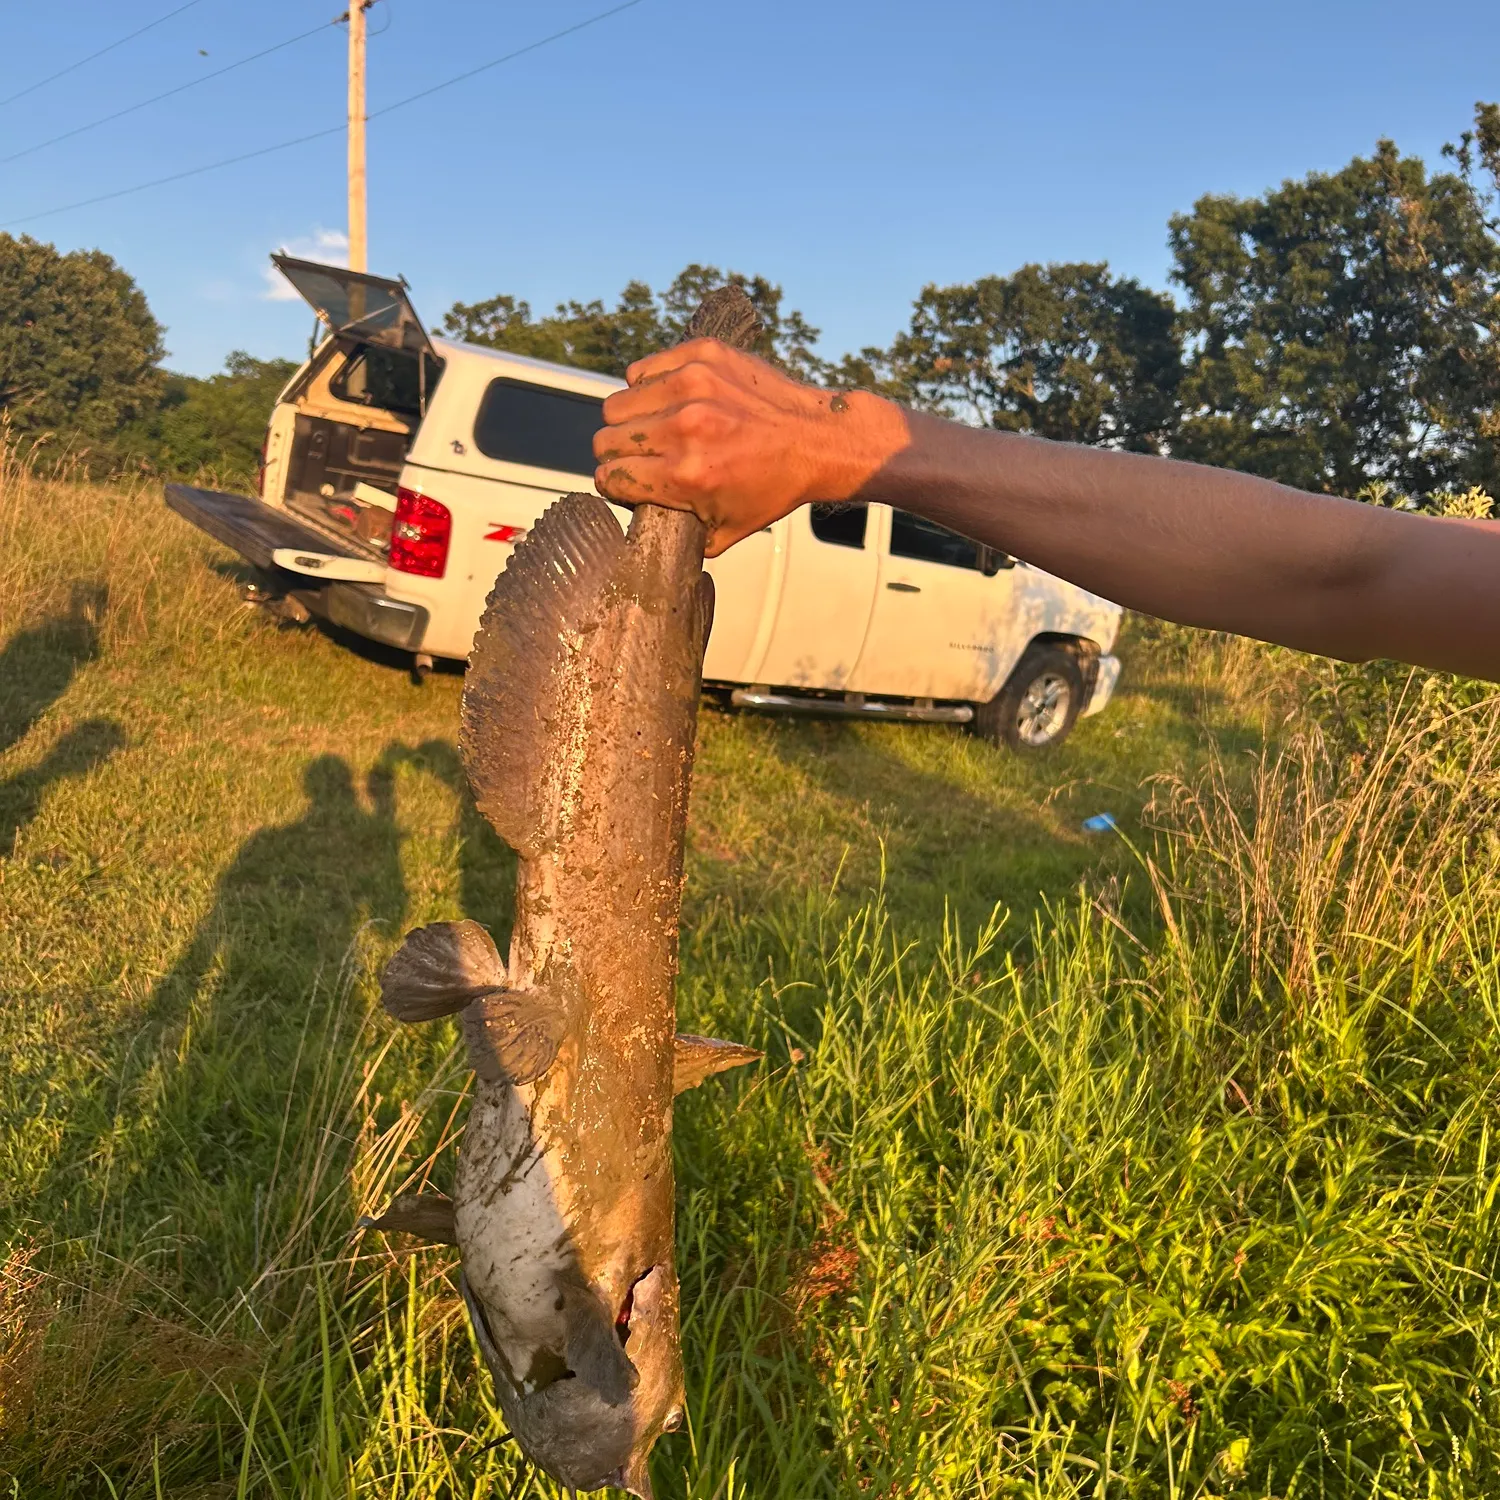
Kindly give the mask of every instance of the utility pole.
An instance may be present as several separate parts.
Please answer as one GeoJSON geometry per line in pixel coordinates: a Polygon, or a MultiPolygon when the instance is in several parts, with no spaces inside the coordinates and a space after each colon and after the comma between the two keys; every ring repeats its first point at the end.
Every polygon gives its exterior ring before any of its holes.
{"type": "Polygon", "coordinates": [[[349,29],[348,134],[348,262],[351,269],[362,272],[367,271],[366,83],[366,11],[375,0],[352,0],[347,14],[349,29]]]}

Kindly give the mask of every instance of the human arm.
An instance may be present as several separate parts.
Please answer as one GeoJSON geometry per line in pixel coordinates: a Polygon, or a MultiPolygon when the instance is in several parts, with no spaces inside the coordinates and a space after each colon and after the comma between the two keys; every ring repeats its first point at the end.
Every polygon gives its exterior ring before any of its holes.
{"type": "Polygon", "coordinates": [[[1299,491],[1253,476],[1175,461],[971,428],[905,410],[867,393],[835,393],[793,382],[763,362],[705,340],[641,360],[629,373],[630,387],[608,398],[596,444],[598,488],[610,498],[695,510],[708,526],[710,556],[811,500],[866,500],[910,510],[1133,609],[1191,625],[1230,631],[1350,661],[1384,657],[1500,681],[1500,522],[1444,520],[1299,491]]]}

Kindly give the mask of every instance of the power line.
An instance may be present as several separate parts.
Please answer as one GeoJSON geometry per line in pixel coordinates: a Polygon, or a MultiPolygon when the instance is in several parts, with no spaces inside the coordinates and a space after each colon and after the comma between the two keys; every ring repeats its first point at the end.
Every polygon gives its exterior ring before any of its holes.
{"type": "Polygon", "coordinates": [[[108,193],[9,221],[7,227],[30,222],[37,219],[108,201],[151,188],[164,185],[283,150],[328,136],[343,133],[346,127],[343,123],[203,166],[182,171],[108,193]]]}
{"type": "Polygon", "coordinates": [[[187,0],[184,4],[83,58],[7,97],[0,100],[1,108],[82,67],[86,64],[129,42],[198,4],[202,0],[187,0]]]}
{"type": "MultiPolygon", "coordinates": [[[[189,178],[344,132],[346,125],[341,123],[268,146],[40,212],[6,221],[7,228],[104,202],[189,178]]],[[[368,116],[372,119],[391,113],[498,66],[502,65],[576,33],[640,4],[644,0],[623,0],[623,2],[558,31],[381,108],[368,116]]]]}
{"type": "Polygon", "coordinates": [[[0,159],[0,165],[5,165],[140,110],[203,84],[323,32],[339,22],[335,20],[323,24],[187,82],[21,150],[0,159]]]}
{"type": "Polygon", "coordinates": [[[591,26],[642,3],[642,0],[624,0],[620,4],[509,53],[473,68],[371,113],[370,118],[375,118],[408,105],[512,60],[591,26]]]}

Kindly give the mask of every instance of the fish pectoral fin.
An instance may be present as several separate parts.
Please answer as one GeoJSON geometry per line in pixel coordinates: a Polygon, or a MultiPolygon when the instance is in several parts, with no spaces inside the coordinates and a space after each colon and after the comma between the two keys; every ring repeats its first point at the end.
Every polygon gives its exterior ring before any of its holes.
{"type": "Polygon", "coordinates": [[[674,1040],[674,1095],[696,1087],[709,1077],[726,1070],[758,1061],[765,1055],[759,1050],[740,1044],[679,1032],[674,1040]]]}
{"type": "Polygon", "coordinates": [[[442,1194],[403,1193],[398,1195],[379,1217],[361,1216],[358,1227],[377,1229],[387,1232],[401,1231],[435,1243],[457,1245],[453,1200],[442,1194]]]}
{"type": "Polygon", "coordinates": [[[490,592],[473,645],[462,700],[460,748],[477,807],[504,841],[524,857],[534,857],[558,829],[567,778],[552,774],[589,696],[580,691],[581,640],[601,621],[613,581],[627,555],[625,539],[607,504],[596,495],[571,494],[553,503],[517,547],[490,592]]]}
{"type": "Polygon", "coordinates": [[[612,1406],[627,1402],[641,1377],[621,1345],[613,1319],[597,1295],[587,1287],[563,1280],[558,1287],[566,1323],[565,1356],[569,1372],[596,1392],[612,1406]]]}
{"type": "Polygon", "coordinates": [[[411,931],[386,967],[381,980],[381,1001],[388,1013],[400,1021],[419,1022],[457,1013],[480,996],[505,984],[505,968],[489,932],[474,920],[434,923],[411,931]]]}
{"type": "Polygon", "coordinates": [[[545,990],[516,991],[500,989],[475,1000],[464,1012],[462,1023],[471,1065],[482,1080],[492,1083],[528,1084],[543,1076],[553,1064],[567,1030],[567,1010],[545,990]]]}

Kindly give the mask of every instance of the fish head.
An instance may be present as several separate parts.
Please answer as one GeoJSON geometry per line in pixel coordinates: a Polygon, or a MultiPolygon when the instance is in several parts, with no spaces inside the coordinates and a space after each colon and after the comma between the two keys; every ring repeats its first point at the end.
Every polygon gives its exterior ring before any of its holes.
{"type": "Polygon", "coordinates": [[[461,1286],[480,1350],[493,1375],[501,1409],[522,1453],[558,1481],[580,1491],[616,1488],[652,1500],[647,1462],[657,1437],[682,1425],[684,1405],[675,1277],[670,1266],[657,1266],[631,1284],[622,1307],[612,1320],[602,1296],[588,1284],[569,1282],[558,1287],[558,1309],[563,1319],[562,1351],[538,1348],[526,1369],[519,1369],[497,1348],[483,1304],[462,1276],[461,1286]]]}

